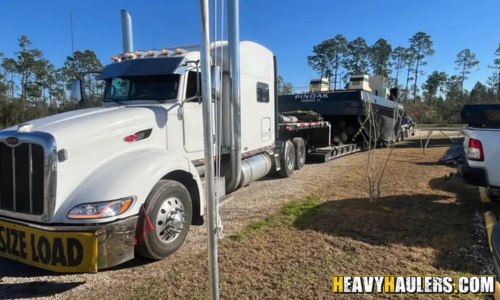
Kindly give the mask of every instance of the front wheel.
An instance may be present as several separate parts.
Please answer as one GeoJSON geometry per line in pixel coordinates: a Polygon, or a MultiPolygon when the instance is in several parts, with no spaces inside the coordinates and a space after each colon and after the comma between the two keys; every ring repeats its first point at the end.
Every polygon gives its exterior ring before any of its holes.
{"type": "Polygon", "coordinates": [[[154,230],[148,232],[143,245],[137,246],[137,252],[142,256],[150,259],[161,260],[177,251],[183,244],[188,234],[192,219],[192,205],[190,196],[185,186],[176,181],[170,180],[161,180],[155,185],[147,199],[145,204],[147,213],[153,225],[154,230]]]}

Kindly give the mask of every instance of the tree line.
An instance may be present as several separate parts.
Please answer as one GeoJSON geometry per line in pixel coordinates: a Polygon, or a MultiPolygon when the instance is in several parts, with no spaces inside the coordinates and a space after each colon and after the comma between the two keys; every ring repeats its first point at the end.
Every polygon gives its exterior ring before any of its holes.
{"type": "Polygon", "coordinates": [[[87,73],[101,70],[103,66],[93,50],[75,51],[72,55],[67,57],[62,67],[58,68],[45,58],[42,51],[34,47],[28,37],[22,35],[18,40],[18,48],[13,57],[8,57],[0,52],[0,127],[5,128],[26,121],[58,113],[75,109],[74,105],[68,97],[68,92],[71,88],[71,83],[74,78],[83,78],[85,82],[85,92],[89,101],[85,107],[99,106],[101,102],[100,96],[104,88],[103,84],[97,80],[97,75],[87,73]]]}
{"type": "MultiPolygon", "coordinates": [[[[85,93],[87,100],[86,107],[101,106],[104,87],[103,83],[97,80],[98,75],[92,72],[99,71],[104,67],[93,50],[75,51],[72,56],[67,56],[63,66],[58,68],[45,58],[42,51],[34,47],[28,37],[22,35],[18,40],[18,48],[13,57],[8,57],[0,51],[0,128],[6,128],[30,120],[75,109],[75,105],[71,102],[68,96],[73,78],[83,78],[84,82],[85,93]]],[[[279,94],[288,94],[293,93],[293,86],[287,82],[279,75],[278,80],[279,94]]]]}
{"type": "Polygon", "coordinates": [[[460,123],[460,111],[463,105],[469,103],[500,103],[500,44],[494,53],[496,58],[487,67],[494,70],[484,83],[478,81],[470,91],[464,89],[464,84],[470,73],[479,69],[479,62],[474,53],[469,49],[463,49],[458,53],[454,62],[456,67],[457,74],[448,74],[442,71],[436,70],[429,74],[419,88],[419,79],[426,74],[422,69],[427,63],[426,59],[435,54],[431,36],[424,32],[419,32],[409,38],[407,46],[398,46],[394,48],[387,40],[380,38],[372,45],[367,45],[365,38],[359,37],[349,42],[341,33],[330,39],[325,40],[312,48],[312,54],[307,57],[308,65],[322,78],[328,78],[334,89],[342,88],[342,81],[344,86],[349,82],[349,76],[367,74],[384,76],[387,80],[389,87],[397,87],[406,92],[409,98],[409,109],[421,123],[460,123]]]}
{"type": "MultiPolygon", "coordinates": [[[[342,81],[346,84],[350,76],[362,74],[381,75],[387,78],[390,87],[397,87],[408,91],[408,96],[416,101],[410,101],[411,110],[422,123],[458,123],[460,119],[459,112],[464,103],[500,103],[500,44],[494,53],[496,58],[486,66],[494,70],[485,82],[477,82],[470,91],[464,89],[464,82],[468,79],[468,75],[479,68],[479,62],[471,49],[465,49],[459,52],[455,60],[457,74],[449,74],[438,70],[431,72],[419,87],[419,76],[425,75],[421,67],[428,65],[426,59],[435,53],[431,36],[422,31],[409,38],[408,45],[394,48],[383,38],[376,41],[374,45],[369,46],[362,37],[349,41],[340,34],[331,39],[326,40],[313,47],[313,54],[307,57],[308,65],[323,78],[329,78],[335,87],[342,81]]],[[[0,127],[5,128],[29,120],[53,114],[75,109],[74,105],[68,98],[72,80],[77,77],[83,78],[86,95],[88,99],[86,107],[100,106],[104,86],[92,72],[100,71],[104,67],[93,50],[75,51],[72,56],[67,56],[63,65],[59,69],[45,58],[42,51],[34,47],[28,37],[22,35],[18,40],[18,49],[11,58],[0,52],[0,127]]],[[[294,92],[294,87],[279,75],[278,82],[279,94],[289,94],[294,92]]]]}

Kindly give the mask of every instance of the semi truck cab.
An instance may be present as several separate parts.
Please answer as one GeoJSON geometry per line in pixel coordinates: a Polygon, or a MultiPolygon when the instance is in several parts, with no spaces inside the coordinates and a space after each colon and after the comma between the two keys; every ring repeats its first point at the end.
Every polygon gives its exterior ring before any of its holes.
{"type": "MultiPolygon", "coordinates": [[[[56,272],[92,272],[117,265],[133,258],[136,253],[154,260],[164,259],[183,245],[191,225],[202,225],[205,206],[203,182],[204,153],[200,73],[200,48],[196,45],[165,48],[159,51],[132,50],[129,14],[122,10],[124,34],[124,52],[112,57],[112,62],[103,69],[98,78],[106,83],[102,107],[77,110],[33,120],[0,131],[0,256],[56,272]]],[[[233,191],[267,175],[271,169],[279,170],[279,160],[274,152],[276,121],[275,99],[276,67],[272,52],[258,43],[231,41],[211,43],[213,108],[222,112],[217,128],[221,128],[219,145],[222,149],[217,195],[233,191]]],[[[82,79],[74,79],[70,99],[81,104],[86,102],[82,79]]]]}

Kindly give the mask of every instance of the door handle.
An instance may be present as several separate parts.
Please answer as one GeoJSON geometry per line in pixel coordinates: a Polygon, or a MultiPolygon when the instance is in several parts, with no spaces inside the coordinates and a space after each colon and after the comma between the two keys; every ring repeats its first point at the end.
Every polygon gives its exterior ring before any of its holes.
{"type": "Polygon", "coordinates": [[[182,120],[183,119],[183,115],[184,111],[183,110],[183,106],[179,106],[177,113],[177,116],[179,120],[182,120]]]}

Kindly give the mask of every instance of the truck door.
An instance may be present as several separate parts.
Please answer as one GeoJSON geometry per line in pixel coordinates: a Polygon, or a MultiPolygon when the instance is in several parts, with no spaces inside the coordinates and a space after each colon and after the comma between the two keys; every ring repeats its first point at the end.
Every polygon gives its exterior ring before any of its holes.
{"type": "MultiPolygon", "coordinates": [[[[187,101],[184,104],[183,131],[183,142],[185,151],[189,153],[199,153],[200,159],[204,155],[203,116],[203,111],[202,104],[198,102],[197,97],[193,100],[187,101]]],[[[197,87],[196,72],[190,70],[187,75],[186,90],[186,99],[188,99],[195,96],[197,92],[197,87]]],[[[213,134],[215,134],[216,127],[215,124],[215,105],[212,100],[211,110],[212,109],[212,121],[213,134]]],[[[201,92],[201,85],[200,87],[200,94],[201,92]]],[[[200,79],[200,85],[201,83],[201,77],[200,79]]],[[[215,152],[215,145],[214,150],[215,152]]]]}
{"type": "MultiPolygon", "coordinates": [[[[202,104],[198,103],[198,98],[190,101],[185,101],[183,109],[184,110],[183,117],[183,138],[185,151],[189,153],[203,152],[204,148],[203,127],[203,121],[202,104]]],[[[197,82],[196,75],[199,72],[189,71],[187,75],[186,88],[186,99],[195,96],[197,92],[197,82]]]]}

